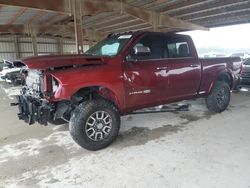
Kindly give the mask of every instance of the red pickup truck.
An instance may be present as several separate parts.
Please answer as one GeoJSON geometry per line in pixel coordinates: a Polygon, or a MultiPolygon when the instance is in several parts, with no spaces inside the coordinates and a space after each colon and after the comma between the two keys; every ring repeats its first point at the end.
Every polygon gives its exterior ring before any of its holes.
{"type": "Polygon", "coordinates": [[[18,97],[18,102],[14,104],[19,106],[19,118],[30,124],[37,122],[44,125],[48,122],[55,124],[69,123],[69,129],[73,139],[81,146],[90,150],[97,150],[106,147],[114,141],[118,134],[120,125],[120,116],[130,113],[138,109],[200,97],[205,97],[208,109],[213,112],[222,112],[228,107],[230,100],[230,90],[238,83],[242,66],[239,58],[223,58],[199,59],[191,37],[179,34],[144,32],[130,32],[119,34],[112,34],[91,48],[84,55],[44,56],[31,57],[22,60],[27,66],[26,83],[18,97]]]}

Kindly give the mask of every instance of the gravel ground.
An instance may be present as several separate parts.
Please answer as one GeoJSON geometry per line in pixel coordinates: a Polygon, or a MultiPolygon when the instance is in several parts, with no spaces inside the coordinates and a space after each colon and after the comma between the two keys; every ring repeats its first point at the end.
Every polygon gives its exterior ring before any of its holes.
{"type": "Polygon", "coordinates": [[[250,126],[249,122],[250,106],[250,92],[246,87],[239,93],[233,93],[230,108],[221,114],[210,114],[205,107],[204,98],[194,101],[182,102],[182,104],[189,104],[189,111],[179,111],[130,115],[122,117],[122,124],[120,134],[116,142],[107,148],[96,152],[91,152],[81,148],[72,140],[69,134],[67,125],[55,126],[41,126],[37,125],[29,126],[16,118],[17,108],[8,106],[14,99],[13,95],[18,94],[18,88],[10,88],[4,84],[0,84],[0,187],[105,187],[129,187],[133,188],[140,187],[177,187],[198,188],[205,187],[210,188],[215,187],[228,188],[232,187],[239,188],[250,188],[250,126]]]}

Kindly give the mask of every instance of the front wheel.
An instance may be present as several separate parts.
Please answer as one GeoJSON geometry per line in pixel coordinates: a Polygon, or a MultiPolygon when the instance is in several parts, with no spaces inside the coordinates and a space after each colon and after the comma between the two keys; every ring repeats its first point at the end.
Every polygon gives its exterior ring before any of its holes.
{"type": "Polygon", "coordinates": [[[118,134],[120,126],[120,115],[118,110],[115,105],[110,102],[103,99],[92,100],[86,101],[80,104],[74,111],[70,120],[69,127],[70,133],[72,137],[75,141],[77,143],[82,147],[89,150],[96,150],[104,148],[111,144],[114,141],[118,134]]]}
{"type": "Polygon", "coordinates": [[[208,108],[211,112],[223,112],[228,106],[230,102],[231,93],[230,92],[230,88],[228,84],[224,82],[220,81],[218,81],[215,85],[212,91],[206,99],[206,103],[208,108]]]}

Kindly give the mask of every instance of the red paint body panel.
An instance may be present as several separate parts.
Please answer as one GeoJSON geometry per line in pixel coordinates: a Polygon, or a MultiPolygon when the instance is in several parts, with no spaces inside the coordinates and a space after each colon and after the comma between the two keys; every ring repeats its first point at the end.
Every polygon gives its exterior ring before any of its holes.
{"type": "Polygon", "coordinates": [[[118,99],[118,106],[122,109],[126,108],[125,107],[123,82],[122,73],[121,63],[116,63],[122,61],[118,58],[106,59],[107,64],[100,65],[94,66],[81,67],[76,69],[74,68],[65,70],[55,71],[50,72],[60,83],[60,88],[56,92],[54,96],[55,101],[65,100],[69,100],[71,97],[73,95],[82,88],[97,86],[105,87],[112,91],[118,99]]]}
{"type": "Polygon", "coordinates": [[[203,72],[202,77],[203,77],[200,88],[200,91],[204,91],[208,93],[210,92],[211,86],[212,85],[214,81],[216,81],[219,76],[224,73],[228,73],[231,77],[233,81],[232,89],[236,83],[237,84],[238,81],[240,76],[240,68],[242,63],[240,60],[240,58],[235,57],[231,57],[229,58],[216,58],[204,59],[200,59],[200,61],[202,64],[202,68],[203,72]]]}
{"type": "Polygon", "coordinates": [[[124,79],[125,93],[126,107],[131,111],[136,109],[145,107],[149,106],[153,106],[157,103],[162,103],[165,99],[169,97],[169,85],[168,62],[165,60],[161,60],[156,62],[151,60],[149,61],[142,61],[134,63],[126,63],[124,66],[124,79]]]}
{"type": "Polygon", "coordinates": [[[39,69],[57,79],[59,83],[59,87],[55,93],[50,99],[51,103],[63,100],[69,100],[78,91],[83,88],[95,86],[100,86],[109,89],[113,94],[117,100],[116,102],[122,114],[138,109],[167,103],[182,100],[191,99],[199,96],[208,94],[213,84],[222,73],[227,73],[235,82],[239,77],[241,63],[238,58],[199,59],[192,40],[189,36],[172,34],[164,34],[168,38],[180,36],[188,41],[192,56],[188,58],[169,58],[143,61],[129,62],[125,60],[135,42],[148,33],[135,33],[131,39],[117,56],[113,57],[99,57],[83,55],[53,56],[42,56],[23,59],[23,62],[31,69],[39,69]],[[69,67],[65,69],[57,69],[57,67],[69,67]]]}

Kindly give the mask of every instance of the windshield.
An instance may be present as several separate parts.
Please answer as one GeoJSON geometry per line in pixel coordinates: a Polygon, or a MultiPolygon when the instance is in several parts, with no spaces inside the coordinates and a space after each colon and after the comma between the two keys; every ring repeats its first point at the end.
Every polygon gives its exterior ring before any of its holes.
{"type": "Polygon", "coordinates": [[[115,35],[107,38],[101,41],[89,49],[86,53],[87,54],[101,56],[116,56],[122,49],[125,45],[130,39],[133,36],[131,35],[126,34],[128,35],[123,34],[125,35],[115,35]]]}

